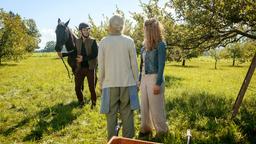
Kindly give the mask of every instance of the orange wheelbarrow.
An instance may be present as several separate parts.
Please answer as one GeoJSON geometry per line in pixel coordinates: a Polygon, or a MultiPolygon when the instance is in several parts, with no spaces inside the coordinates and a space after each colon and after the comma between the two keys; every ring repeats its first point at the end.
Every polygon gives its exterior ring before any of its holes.
{"type": "Polygon", "coordinates": [[[113,136],[109,142],[107,143],[110,144],[157,144],[159,143],[145,141],[133,139],[121,137],[113,136]]]}

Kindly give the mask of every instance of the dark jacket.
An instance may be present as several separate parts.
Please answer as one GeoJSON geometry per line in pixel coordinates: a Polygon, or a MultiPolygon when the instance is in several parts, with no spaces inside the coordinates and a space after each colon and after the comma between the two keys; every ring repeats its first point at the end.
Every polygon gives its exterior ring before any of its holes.
{"type": "Polygon", "coordinates": [[[76,42],[77,51],[77,55],[79,55],[79,54],[83,56],[83,61],[81,63],[81,67],[89,67],[89,69],[95,69],[97,66],[98,47],[98,46],[95,39],[91,37],[88,38],[83,41],[83,39],[81,38],[77,39],[76,42]]]}

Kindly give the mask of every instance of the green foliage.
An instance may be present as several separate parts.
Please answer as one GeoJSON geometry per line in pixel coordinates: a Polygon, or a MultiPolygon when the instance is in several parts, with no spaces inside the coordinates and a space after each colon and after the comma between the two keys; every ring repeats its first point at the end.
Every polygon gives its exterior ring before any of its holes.
{"type": "Polygon", "coordinates": [[[93,20],[91,16],[89,14],[88,18],[89,16],[89,21],[91,28],[91,35],[99,41],[104,37],[107,35],[108,35],[108,24],[109,18],[104,16],[103,14],[103,21],[101,21],[101,23],[98,27],[96,24],[93,20]]]}
{"type": "Polygon", "coordinates": [[[40,34],[39,34],[34,21],[32,19],[26,20],[23,21],[19,15],[18,14],[14,14],[11,12],[7,13],[1,9],[0,10],[0,17],[4,24],[4,28],[0,30],[0,63],[3,61],[8,61],[13,60],[17,61],[23,58],[29,53],[34,51],[34,49],[38,47],[39,39],[40,34]]]}
{"type": "Polygon", "coordinates": [[[209,53],[211,57],[215,60],[215,69],[217,69],[217,63],[221,58],[221,50],[217,49],[212,49],[208,51],[210,52],[209,53]]]}
{"type": "Polygon", "coordinates": [[[156,17],[162,24],[164,28],[164,34],[165,40],[168,46],[167,49],[167,59],[170,60],[183,61],[183,65],[185,66],[185,61],[194,57],[195,57],[199,56],[201,52],[197,49],[191,49],[191,44],[187,39],[191,38],[190,37],[189,32],[190,30],[188,26],[176,23],[174,20],[172,15],[168,7],[167,3],[162,7],[159,6],[159,0],[151,0],[147,3],[145,3],[141,2],[140,5],[143,11],[144,12],[138,13],[135,12],[131,14],[136,23],[132,37],[133,36],[134,40],[135,38],[136,46],[140,48],[142,46],[143,38],[143,26],[144,20],[149,18],[156,17]]]}
{"type": "MultiPolygon", "coordinates": [[[[101,21],[101,24],[97,26],[97,25],[94,21],[92,17],[89,14],[88,19],[89,17],[89,23],[91,27],[91,35],[95,38],[100,41],[102,38],[108,35],[109,23],[109,17],[103,15],[103,21],[101,21]]],[[[132,22],[130,20],[126,19],[125,20],[124,24],[123,33],[126,35],[131,36],[133,31],[132,22]]],[[[118,14],[124,17],[125,18],[126,18],[123,11],[121,10],[117,7],[116,10],[115,14],[118,14]]]]}
{"type": "Polygon", "coordinates": [[[54,41],[48,41],[46,44],[46,45],[43,51],[46,52],[55,52],[55,48],[56,42],[54,41]]]}
{"type": "Polygon", "coordinates": [[[135,13],[132,14],[132,18],[136,21],[136,24],[133,29],[134,29],[132,35],[132,39],[133,37],[137,50],[138,54],[139,53],[141,48],[142,48],[142,44],[144,39],[144,34],[142,33],[144,33],[143,29],[144,19],[142,15],[138,13],[133,12],[135,13]]]}
{"type": "Polygon", "coordinates": [[[168,49],[168,53],[167,58],[168,60],[180,62],[182,61],[182,66],[186,66],[185,65],[186,60],[187,60],[198,57],[201,53],[196,49],[183,49],[179,47],[172,47],[168,49]]]}
{"type": "Polygon", "coordinates": [[[217,1],[201,0],[174,0],[169,2],[168,6],[175,9],[177,16],[177,18],[181,20],[190,27],[191,39],[187,39],[191,42],[191,47],[197,48],[200,44],[200,46],[207,49],[211,48],[215,48],[219,46],[226,46],[227,44],[239,41],[243,37],[247,38],[256,39],[256,37],[254,33],[256,24],[255,22],[256,18],[256,11],[255,7],[256,5],[255,1],[251,0],[246,1],[242,0],[221,0],[217,1]]]}
{"type": "MultiPolygon", "coordinates": [[[[167,11],[165,5],[163,8],[159,6],[159,0],[151,0],[147,3],[144,3],[140,1],[140,5],[143,11],[139,13],[137,12],[136,12],[131,13],[132,15],[133,20],[135,20],[136,24],[133,29],[135,30],[132,33],[132,38],[134,38],[137,49],[138,48],[137,52],[140,52],[140,49],[142,46],[144,38],[144,32],[143,28],[144,22],[146,19],[155,17],[156,18],[161,22],[164,28],[164,34],[165,40],[168,45],[173,42],[173,32],[169,32],[173,30],[173,24],[174,24],[173,20],[171,16],[167,11]]],[[[168,54],[169,56],[171,52],[167,51],[170,53],[168,54]]]]}
{"type": "Polygon", "coordinates": [[[228,52],[230,57],[231,58],[233,59],[233,63],[232,65],[234,66],[237,59],[240,59],[240,62],[242,57],[243,57],[244,53],[243,49],[244,50],[242,47],[242,44],[236,43],[234,44],[229,45],[229,47],[227,49],[228,52]]]}
{"type": "Polygon", "coordinates": [[[28,42],[26,49],[27,52],[32,52],[37,48],[39,48],[38,45],[40,41],[41,34],[40,34],[38,29],[37,28],[35,21],[32,19],[24,19],[23,22],[25,25],[27,29],[26,28],[27,32],[27,36],[28,34],[27,39],[28,39],[27,44],[28,42]]]}
{"type": "Polygon", "coordinates": [[[248,41],[245,43],[244,42],[242,46],[243,48],[244,54],[243,57],[244,55],[244,60],[247,61],[251,61],[256,52],[256,42],[254,41],[248,41]]]}
{"type": "Polygon", "coordinates": [[[241,63],[248,62],[249,60],[249,63],[252,59],[256,51],[256,46],[254,41],[246,41],[242,43],[238,43],[230,44],[222,50],[223,54],[223,56],[221,57],[228,59],[226,58],[231,58],[233,61],[233,66],[238,65],[238,60],[241,63]]]}

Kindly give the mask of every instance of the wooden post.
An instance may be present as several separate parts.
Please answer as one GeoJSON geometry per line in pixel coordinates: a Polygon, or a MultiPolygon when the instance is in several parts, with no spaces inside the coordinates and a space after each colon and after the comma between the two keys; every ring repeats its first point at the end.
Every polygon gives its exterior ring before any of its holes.
{"type": "Polygon", "coordinates": [[[236,115],[242,102],[244,96],[249,84],[253,74],[256,67],[256,52],[253,58],[250,66],[247,73],[242,85],[240,89],[239,93],[237,97],[234,105],[233,108],[232,118],[234,118],[236,115]]]}

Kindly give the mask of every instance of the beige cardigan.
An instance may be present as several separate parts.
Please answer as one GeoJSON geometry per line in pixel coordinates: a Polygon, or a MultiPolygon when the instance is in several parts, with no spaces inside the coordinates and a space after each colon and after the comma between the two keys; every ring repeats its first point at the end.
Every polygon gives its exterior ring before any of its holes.
{"type": "Polygon", "coordinates": [[[136,85],[136,84],[138,80],[138,70],[135,45],[133,39],[128,36],[122,35],[109,35],[101,40],[99,44],[98,62],[99,74],[99,83],[101,88],[116,87],[126,87],[136,85]]]}

